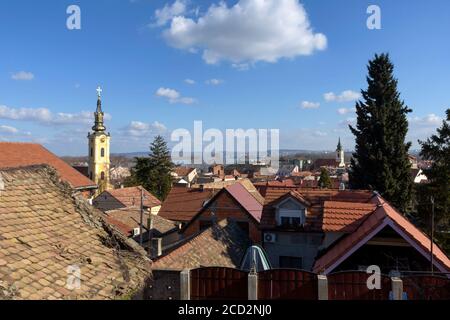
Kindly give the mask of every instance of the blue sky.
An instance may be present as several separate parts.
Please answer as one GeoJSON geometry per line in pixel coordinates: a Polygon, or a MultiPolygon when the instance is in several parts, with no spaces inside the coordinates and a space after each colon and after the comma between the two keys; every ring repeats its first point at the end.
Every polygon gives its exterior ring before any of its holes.
{"type": "Polygon", "coordinates": [[[336,1],[303,0],[300,7],[298,0],[240,0],[226,1],[218,8],[219,1],[182,1],[142,0],[39,1],[7,0],[0,3],[0,140],[13,141],[37,141],[60,155],[83,155],[87,153],[87,134],[96,104],[96,86],[101,85],[103,89],[103,108],[108,115],[106,125],[112,136],[111,144],[112,152],[144,151],[156,133],[169,137],[172,130],[179,128],[193,129],[193,120],[202,120],[204,129],[271,128],[280,129],[280,148],[321,150],[334,149],[340,135],[346,149],[353,149],[354,141],[346,125],[354,120],[354,99],[361,88],[365,88],[366,63],[376,53],[389,52],[396,67],[395,71],[402,97],[411,108],[409,138],[417,148],[417,139],[427,137],[439,125],[449,105],[450,44],[448,40],[450,25],[448,1],[368,1],[358,0],[336,1]],[[369,30],[366,26],[367,6],[377,4],[381,10],[381,30],[369,30]],[[81,8],[81,30],[67,30],[67,7],[74,4],[81,8]],[[269,2],[271,15],[258,7],[258,3],[269,2]]]}

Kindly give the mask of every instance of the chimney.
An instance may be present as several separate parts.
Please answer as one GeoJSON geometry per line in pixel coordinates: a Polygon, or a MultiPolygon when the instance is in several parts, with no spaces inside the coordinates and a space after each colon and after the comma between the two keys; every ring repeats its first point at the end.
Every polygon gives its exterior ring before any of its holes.
{"type": "Polygon", "coordinates": [[[152,245],[152,258],[158,257],[162,255],[162,238],[153,238],[151,239],[152,245]]]}

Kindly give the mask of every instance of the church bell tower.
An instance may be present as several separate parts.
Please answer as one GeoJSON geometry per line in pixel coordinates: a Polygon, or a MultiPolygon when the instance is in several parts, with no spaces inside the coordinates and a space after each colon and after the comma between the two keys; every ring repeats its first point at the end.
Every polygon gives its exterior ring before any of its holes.
{"type": "Polygon", "coordinates": [[[345,167],[344,150],[341,144],[340,137],[339,139],[336,151],[336,162],[338,163],[338,167],[345,167]]]}
{"type": "Polygon", "coordinates": [[[101,99],[101,94],[102,90],[99,86],[97,89],[97,108],[95,114],[95,122],[92,128],[92,132],[88,133],[89,153],[89,166],[88,170],[89,178],[99,186],[96,195],[110,188],[110,177],[109,173],[110,165],[110,134],[105,132],[106,128],[104,125],[104,114],[102,110],[101,99]]]}

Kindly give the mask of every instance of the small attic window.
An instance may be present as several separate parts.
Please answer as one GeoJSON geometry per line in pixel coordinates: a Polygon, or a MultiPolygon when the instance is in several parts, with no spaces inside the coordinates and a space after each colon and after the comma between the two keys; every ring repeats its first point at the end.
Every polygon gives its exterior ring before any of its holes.
{"type": "Polygon", "coordinates": [[[279,204],[276,209],[276,221],[279,226],[288,227],[299,227],[304,225],[306,220],[306,207],[305,207],[297,201],[289,198],[279,204]]]}

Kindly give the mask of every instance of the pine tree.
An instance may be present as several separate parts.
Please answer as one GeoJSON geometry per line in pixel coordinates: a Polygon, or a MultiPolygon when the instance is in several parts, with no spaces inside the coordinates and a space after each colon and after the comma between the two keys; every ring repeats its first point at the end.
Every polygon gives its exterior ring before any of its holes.
{"type": "Polygon", "coordinates": [[[127,181],[127,185],[141,185],[161,200],[165,199],[170,190],[172,181],[171,172],[174,166],[171,160],[170,153],[167,147],[167,144],[162,136],[156,136],[150,147],[150,152],[149,157],[136,158],[136,163],[131,172],[131,176],[127,181]]]}
{"type": "Polygon", "coordinates": [[[322,167],[321,172],[319,179],[319,184],[320,188],[331,188],[331,180],[327,169],[323,168],[322,167]]]}
{"type": "Polygon", "coordinates": [[[351,161],[350,180],[350,186],[355,189],[374,189],[401,211],[405,212],[410,205],[412,185],[410,173],[410,163],[408,157],[408,153],[411,143],[404,143],[408,128],[407,114],[411,111],[400,98],[397,88],[397,80],[393,76],[394,67],[389,58],[388,54],[375,55],[373,60],[369,61],[367,78],[368,88],[361,91],[364,101],[357,101],[356,106],[357,119],[356,128],[350,126],[351,131],[356,137],[356,147],[351,161]]]}
{"type": "Polygon", "coordinates": [[[450,235],[447,233],[450,228],[450,123],[450,109],[446,109],[447,121],[444,120],[442,126],[437,129],[437,134],[433,135],[425,141],[419,141],[422,148],[420,154],[423,159],[431,160],[432,164],[430,168],[423,170],[430,183],[420,185],[417,189],[417,216],[422,225],[426,226],[430,230],[432,206],[431,202],[434,198],[435,217],[434,218],[436,231],[435,236],[438,242],[450,253],[450,235]]]}
{"type": "Polygon", "coordinates": [[[150,147],[149,170],[150,174],[149,181],[149,188],[159,199],[164,200],[168,194],[171,188],[172,181],[171,172],[174,166],[171,160],[170,152],[165,141],[163,137],[158,135],[154,140],[150,147]]]}

